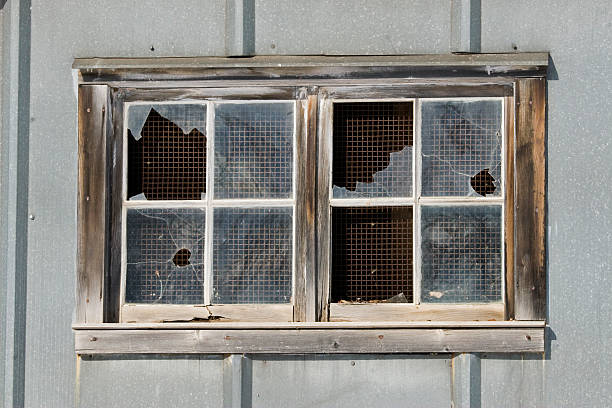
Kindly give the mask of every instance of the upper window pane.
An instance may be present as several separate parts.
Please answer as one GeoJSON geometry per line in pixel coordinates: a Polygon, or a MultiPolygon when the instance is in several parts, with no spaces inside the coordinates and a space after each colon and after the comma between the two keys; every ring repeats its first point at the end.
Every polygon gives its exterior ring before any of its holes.
{"type": "Polygon", "coordinates": [[[127,197],[131,200],[200,200],[206,193],[206,106],[197,104],[158,104],[156,105],[131,105],[128,110],[128,129],[127,142],[128,148],[127,171],[127,197]]]}
{"type": "Polygon", "coordinates": [[[216,104],[215,117],[215,174],[214,197],[219,199],[258,198],[272,199],[277,198],[290,198],[292,193],[294,114],[294,103],[257,103],[235,104],[216,104]]]}
{"type": "Polygon", "coordinates": [[[422,102],[422,196],[500,196],[502,171],[501,153],[502,139],[501,129],[502,117],[502,102],[498,100],[470,102],[450,101],[422,102]]]}
{"type": "Polygon", "coordinates": [[[384,197],[408,197],[412,195],[413,129],[413,102],[349,102],[333,104],[333,198],[384,197]]]}

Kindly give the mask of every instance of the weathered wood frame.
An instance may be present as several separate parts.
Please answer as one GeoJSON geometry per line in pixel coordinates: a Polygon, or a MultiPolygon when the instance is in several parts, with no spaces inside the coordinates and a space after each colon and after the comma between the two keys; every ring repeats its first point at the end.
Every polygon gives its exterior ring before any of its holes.
{"type": "MultiPolygon", "coordinates": [[[[142,329],[129,330],[125,326],[107,349],[84,335],[99,338],[118,321],[120,276],[118,276],[121,214],[112,198],[121,190],[122,171],[116,162],[123,149],[121,127],[117,118],[123,118],[123,101],[141,101],[251,99],[297,99],[304,139],[298,140],[299,153],[311,157],[326,147],[321,137],[326,121],[326,108],[331,99],[359,89],[364,99],[383,94],[392,99],[409,88],[413,97],[504,96],[506,100],[507,133],[506,202],[506,240],[506,308],[502,312],[507,320],[524,320],[532,342],[533,351],[543,351],[543,322],[546,318],[545,203],[545,119],[547,54],[506,54],[505,55],[396,57],[366,58],[357,57],[325,58],[280,58],[278,63],[273,57],[235,60],[225,59],[77,60],[73,66],[79,70],[79,163],[77,308],[75,324],[77,339],[87,339],[88,345],[78,340],[77,352],[119,352],[126,347],[117,345],[119,337],[127,344],[140,336],[142,329]],[[95,327],[96,337],[89,332],[95,327]],[[319,116],[318,124],[311,119],[319,116]]],[[[443,320],[474,319],[470,311],[427,310],[421,308],[405,315],[405,319],[441,319],[432,325],[460,336],[466,343],[452,346],[440,344],[439,331],[425,335],[421,326],[412,326],[386,348],[359,336],[360,323],[346,323],[341,334],[339,326],[320,327],[323,332],[311,331],[303,344],[296,340],[293,331],[302,332],[303,328],[283,328],[273,313],[260,319],[268,330],[266,336],[255,336],[251,346],[244,348],[207,340],[209,330],[201,327],[172,331],[172,339],[187,335],[203,340],[187,346],[190,352],[235,352],[241,350],[276,352],[335,352],[522,351],[522,342],[507,341],[514,327],[501,326],[490,329],[483,320],[466,332],[460,322],[447,327],[443,320]],[[324,340],[335,333],[339,339],[360,338],[364,347],[342,347],[346,339],[324,348],[324,340]],[[487,330],[505,346],[496,348],[479,337],[477,330],[487,330]],[[277,344],[273,332],[286,340],[282,345],[277,344]],[[418,346],[409,339],[416,339],[429,345],[418,346]],[[322,341],[320,349],[315,348],[316,338],[322,341]]],[[[302,184],[311,179],[313,170],[320,171],[315,190],[305,190],[305,202],[316,203],[303,205],[298,211],[304,221],[298,233],[305,244],[295,250],[307,267],[299,278],[303,283],[304,297],[296,296],[294,311],[282,316],[319,325],[343,323],[323,323],[329,316],[330,305],[323,295],[329,291],[329,282],[322,279],[321,266],[327,262],[320,230],[329,223],[329,215],[321,211],[322,185],[326,185],[320,154],[315,162],[300,163],[302,184]],[[318,249],[320,257],[313,256],[312,246],[318,249]]],[[[146,329],[148,339],[159,340],[157,352],[179,352],[181,348],[161,340],[168,338],[160,326],[146,329]]],[[[222,328],[221,324],[235,324],[235,333],[249,333],[241,324],[212,321],[205,326],[222,328]]],[[[234,319],[241,320],[250,314],[243,306],[234,312],[234,319]]],[[[384,326],[384,318],[367,324],[374,328],[384,326]]],[[[148,352],[145,340],[142,346],[127,352],[148,352]]],[[[499,310],[489,310],[489,315],[499,316],[499,310]]],[[[390,310],[396,305],[375,305],[390,310]]],[[[212,314],[227,315],[227,308],[212,314]]],[[[208,309],[201,318],[210,315],[208,309]]]]}

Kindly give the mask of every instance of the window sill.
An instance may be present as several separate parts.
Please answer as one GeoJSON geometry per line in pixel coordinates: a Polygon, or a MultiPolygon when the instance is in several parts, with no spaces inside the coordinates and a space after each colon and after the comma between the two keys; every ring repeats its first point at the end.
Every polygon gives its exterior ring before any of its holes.
{"type": "Polygon", "coordinates": [[[278,323],[180,323],[81,324],[72,326],[75,333],[75,350],[77,354],[190,354],[271,353],[293,354],[308,353],[422,353],[491,352],[502,353],[517,352],[532,353],[545,352],[545,321],[501,321],[480,322],[398,322],[394,323],[360,322],[278,323]]]}

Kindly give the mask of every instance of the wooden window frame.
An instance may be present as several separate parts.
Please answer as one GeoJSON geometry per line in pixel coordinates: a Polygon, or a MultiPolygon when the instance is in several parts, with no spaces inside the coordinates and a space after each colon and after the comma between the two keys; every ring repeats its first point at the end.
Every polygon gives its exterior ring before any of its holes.
{"type": "Polygon", "coordinates": [[[78,254],[75,333],[76,353],[264,353],[479,352],[543,352],[546,315],[545,203],[545,130],[547,53],[386,57],[256,57],[237,60],[221,58],[145,59],[77,59],[73,67],[79,74],[79,134],[78,254]],[[354,99],[358,95],[360,99],[504,97],[506,145],[505,154],[505,280],[504,305],[481,305],[385,304],[363,305],[338,305],[329,303],[330,278],[329,251],[320,250],[329,246],[329,155],[321,154],[330,148],[331,101],[338,99],[354,99]],[[289,310],[285,305],[222,305],[201,307],[166,305],[129,306],[130,319],[120,319],[121,301],[121,200],[115,199],[123,190],[123,168],[122,164],[124,103],[131,102],[264,100],[296,102],[296,152],[294,192],[294,304],[289,310]],[[183,323],[155,323],[158,314],[183,323]],[[226,317],[218,321],[197,322],[213,314],[226,317]]]}

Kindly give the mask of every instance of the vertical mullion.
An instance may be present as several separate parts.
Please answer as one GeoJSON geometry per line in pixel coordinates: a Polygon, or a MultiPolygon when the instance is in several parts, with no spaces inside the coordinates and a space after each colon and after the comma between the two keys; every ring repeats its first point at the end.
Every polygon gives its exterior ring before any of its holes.
{"type": "Polygon", "coordinates": [[[414,103],[414,108],[415,112],[414,119],[415,128],[414,137],[414,156],[415,154],[413,178],[414,183],[413,232],[413,260],[414,258],[413,267],[413,304],[421,304],[421,287],[422,273],[421,266],[422,262],[421,255],[421,210],[420,206],[421,188],[421,170],[422,166],[421,145],[421,99],[417,98],[414,103]]]}
{"type": "Polygon", "coordinates": [[[294,235],[296,240],[295,250],[294,309],[294,321],[314,321],[316,312],[315,305],[316,288],[315,283],[315,265],[316,261],[315,246],[315,194],[316,164],[316,125],[317,95],[308,94],[306,89],[302,89],[297,105],[296,120],[296,149],[297,153],[296,166],[295,210],[296,218],[294,235]]]}
{"type": "Polygon", "coordinates": [[[204,294],[204,304],[208,305],[212,303],[212,295],[213,291],[212,286],[213,278],[212,274],[213,258],[213,211],[212,202],[214,191],[214,142],[215,128],[214,124],[215,116],[215,105],[210,100],[207,104],[207,124],[207,140],[206,183],[207,187],[205,205],[206,214],[205,231],[205,259],[204,282],[203,288],[204,294]]]}
{"type": "Polygon", "coordinates": [[[318,129],[317,169],[317,215],[316,230],[317,238],[316,242],[317,246],[317,320],[322,321],[329,321],[330,286],[331,276],[331,214],[330,199],[332,192],[331,180],[332,174],[332,134],[333,106],[332,101],[322,94],[319,100],[318,129]]]}

